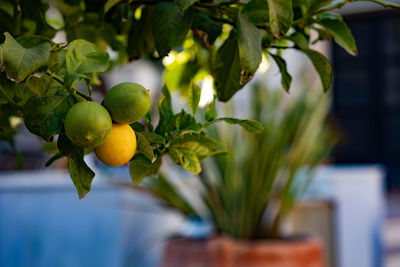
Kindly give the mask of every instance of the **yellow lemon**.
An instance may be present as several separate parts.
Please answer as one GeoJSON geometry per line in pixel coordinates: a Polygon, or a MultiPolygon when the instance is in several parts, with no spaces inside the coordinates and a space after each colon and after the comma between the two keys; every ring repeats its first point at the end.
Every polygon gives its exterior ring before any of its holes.
{"type": "Polygon", "coordinates": [[[99,146],[94,149],[95,153],[100,161],[109,166],[115,167],[127,164],[134,155],[135,154],[137,145],[135,133],[129,124],[121,124],[113,123],[112,126],[111,132],[106,142],[100,146],[99,146]]]}

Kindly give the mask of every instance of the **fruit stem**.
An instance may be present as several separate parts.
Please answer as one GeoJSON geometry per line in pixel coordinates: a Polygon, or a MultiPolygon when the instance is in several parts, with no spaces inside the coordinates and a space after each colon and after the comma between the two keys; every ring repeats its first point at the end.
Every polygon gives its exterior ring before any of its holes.
{"type": "MultiPolygon", "coordinates": [[[[84,98],[89,101],[94,101],[93,98],[85,94],[73,87],[69,88],[65,87],[70,93],[76,94],[84,98]]],[[[51,76],[51,78],[52,78],[58,82],[62,84],[64,84],[64,80],[62,78],[55,74],[49,71],[47,71],[47,74],[51,76]]]]}

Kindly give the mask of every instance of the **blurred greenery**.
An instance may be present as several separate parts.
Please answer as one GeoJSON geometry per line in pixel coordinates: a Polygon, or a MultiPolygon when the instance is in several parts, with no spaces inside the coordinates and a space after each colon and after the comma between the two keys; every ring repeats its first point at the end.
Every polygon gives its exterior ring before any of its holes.
{"type": "Polygon", "coordinates": [[[225,124],[208,128],[208,135],[222,141],[225,147],[229,152],[227,156],[219,156],[206,159],[203,164],[203,171],[199,176],[200,184],[190,186],[191,196],[199,195],[202,201],[208,208],[209,215],[202,214],[194,201],[185,197],[184,190],[181,186],[177,186],[167,174],[156,179],[148,179],[143,185],[163,199],[167,205],[179,210],[189,217],[196,217],[211,221],[214,225],[216,233],[223,233],[233,237],[250,239],[279,237],[281,223],[290,210],[297,199],[306,189],[311,180],[315,168],[328,157],[336,142],[336,137],[326,121],[330,106],[330,95],[304,90],[301,93],[289,96],[280,90],[268,90],[257,84],[253,89],[252,106],[253,118],[261,122],[265,130],[259,134],[249,134],[240,129],[231,127],[225,124]]]}

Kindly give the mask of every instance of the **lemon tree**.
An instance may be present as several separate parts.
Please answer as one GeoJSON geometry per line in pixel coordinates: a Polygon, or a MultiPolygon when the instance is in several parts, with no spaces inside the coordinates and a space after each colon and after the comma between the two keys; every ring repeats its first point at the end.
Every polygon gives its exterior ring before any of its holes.
{"type": "MultiPolygon", "coordinates": [[[[24,1],[0,0],[0,128],[0,139],[14,146],[14,136],[17,132],[14,118],[21,118],[29,131],[49,143],[56,141],[58,149],[45,166],[62,157],[67,157],[69,173],[81,199],[89,192],[94,173],[83,160],[84,148],[93,148],[100,159],[108,165],[117,165],[129,162],[132,179],[136,185],[145,177],[157,174],[164,156],[168,156],[177,164],[196,174],[201,171],[200,161],[207,157],[225,153],[222,144],[207,135],[206,128],[219,121],[239,125],[248,131],[259,134],[263,129],[257,121],[218,117],[215,106],[218,101],[227,102],[252,79],[259,66],[263,56],[267,56],[276,62],[281,73],[282,88],[289,92],[292,79],[287,69],[287,64],[281,56],[284,50],[291,49],[304,54],[309,58],[319,74],[322,88],[328,90],[332,81],[332,67],[328,59],[311,47],[312,43],[331,38],[352,55],[357,55],[356,42],[342,17],[332,11],[345,5],[360,1],[306,0],[237,0],[185,1],[67,0],[52,1],[36,0],[24,1]],[[91,95],[93,88],[101,82],[101,74],[115,67],[146,56],[154,62],[161,62],[167,56],[162,98],[151,100],[147,88],[122,81],[108,92],[102,104],[94,103],[91,95]],[[206,76],[212,79],[215,90],[215,99],[203,112],[198,112],[201,89],[196,83],[206,76]],[[187,100],[187,108],[177,113],[173,111],[170,90],[178,90],[187,100]],[[66,34],[67,43],[55,43],[52,38],[60,31],[66,34]],[[151,103],[159,118],[156,126],[149,110],[151,103]],[[110,59],[111,49],[114,56],[110,59]],[[134,134],[127,127],[133,128],[134,134]]],[[[398,4],[382,0],[368,1],[388,7],[399,8],[398,4]]]]}

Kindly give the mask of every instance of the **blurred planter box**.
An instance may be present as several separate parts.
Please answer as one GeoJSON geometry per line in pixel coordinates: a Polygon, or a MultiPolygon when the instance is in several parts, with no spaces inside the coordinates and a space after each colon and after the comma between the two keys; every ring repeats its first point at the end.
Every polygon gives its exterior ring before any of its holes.
{"type": "Polygon", "coordinates": [[[316,177],[301,202],[296,205],[286,226],[287,230],[293,233],[307,233],[317,235],[324,243],[324,250],[327,266],[334,267],[379,267],[383,265],[383,246],[382,241],[383,225],[385,214],[384,185],[385,171],[382,166],[372,165],[338,165],[319,168],[316,177]]]}
{"type": "Polygon", "coordinates": [[[323,256],[321,243],[315,239],[303,238],[288,240],[256,240],[252,241],[244,240],[235,240],[231,238],[222,236],[218,236],[205,240],[178,239],[169,241],[164,251],[164,257],[162,267],[174,267],[178,266],[191,267],[291,267],[323,267],[323,256]]]}

